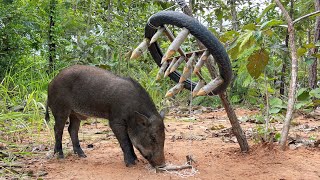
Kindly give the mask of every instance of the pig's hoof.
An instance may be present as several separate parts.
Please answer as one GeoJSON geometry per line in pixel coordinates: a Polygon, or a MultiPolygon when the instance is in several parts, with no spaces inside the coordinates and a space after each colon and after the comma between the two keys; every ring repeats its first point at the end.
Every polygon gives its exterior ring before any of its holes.
{"type": "Polygon", "coordinates": [[[135,159],[131,159],[133,160],[128,161],[130,160],[125,161],[127,167],[131,167],[135,165],[137,164],[135,163],[139,160],[135,159]]]}
{"type": "Polygon", "coordinates": [[[78,154],[79,157],[82,158],[86,158],[87,157],[83,152],[82,154],[78,154]]]}
{"type": "Polygon", "coordinates": [[[64,159],[64,154],[58,154],[57,157],[57,159],[64,159]]]}
{"type": "Polygon", "coordinates": [[[81,158],[86,158],[87,157],[83,151],[82,149],[74,149],[74,153],[77,154],[79,154],[77,155],[81,158]]]}
{"type": "Polygon", "coordinates": [[[134,162],[132,163],[126,163],[126,167],[132,167],[137,164],[134,162]]]}

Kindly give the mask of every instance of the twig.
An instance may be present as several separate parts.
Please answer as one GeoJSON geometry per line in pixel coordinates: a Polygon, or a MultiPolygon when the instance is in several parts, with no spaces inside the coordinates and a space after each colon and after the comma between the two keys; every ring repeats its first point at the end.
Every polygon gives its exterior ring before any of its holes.
{"type": "Polygon", "coordinates": [[[313,15],[320,14],[320,11],[317,11],[310,13],[306,15],[300,17],[294,20],[293,23],[294,24],[301,20],[309,17],[313,15]]]}
{"type": "Polygon", "coordinates": [[[192,169],[192,165],[183,165],[179,166],[168,166],[160,168],[156,168],[156,173],[167,171],[174,171],[186,169],[192,169]]]}
{"type": "Polygon", "coordinates": [[[0,163],[0,170],[1,168],[12,167],[17,168],[21,168],[24,166],[21,164],[12,164],[0,163]]]}

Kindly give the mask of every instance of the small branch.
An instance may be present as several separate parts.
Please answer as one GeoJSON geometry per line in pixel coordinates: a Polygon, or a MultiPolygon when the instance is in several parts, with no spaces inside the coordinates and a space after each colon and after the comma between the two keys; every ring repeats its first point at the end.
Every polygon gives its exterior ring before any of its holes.
{"type": "Polygon", "coordinates": [[[16,168],[21,168],[24,166],[21,164],[12,164],[0,163],[0,169],[3,168],[9,168],[7,167],[16,168]]]}
{"type": "Polygon", "coordinates": [[[294,24],[300,21],[301,20],[302,20],[309,17],[313,15],[320,14],[320,10],[318,11],[316,11],[308,14],[300,17],[294,20],[293,23],[294,24]]]}
{"type": "Polygon", "coordinates": [[[173,171],[181,170],[186,169],[191,169],[192,167],[192,165],[183,165],[181,166],[168,166],[161,168],[156,168],[156,172],[158,173],[158,172],[173,171]]]}

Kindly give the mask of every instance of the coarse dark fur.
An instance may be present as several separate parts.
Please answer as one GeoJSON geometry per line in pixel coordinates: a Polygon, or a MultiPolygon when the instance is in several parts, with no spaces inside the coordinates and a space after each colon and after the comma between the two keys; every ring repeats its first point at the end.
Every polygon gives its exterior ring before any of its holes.
{"type": "Polygon", "coordinates": [[[53,79],[48,88],[48,96],[46,116],[46,120],[49,120],[48,106],[50,108],[55,119],[55,124],[54,128],[56,141],[54,152],[58,153],[58,157],[63,158],[62,143],[61,144],[63,129],[67,119],[71,119],[68,129],[73,144],[74,152],[81,157],[86,157],[79,144],[78,133],[80,121],[89,117],[96,117],[109,119],[109,123],[111,128],[119,142],[124,154],[124,160],[127,166],[134,164],[137,158],[132,145],[134,145],[149,162],[154,166],[159,166],[164,165],[165,161],[163,149],[165,137],[163,119],[164,113],[159,114],[150,96],[140,84],[134,80],[130,78],[119,77],[105,70],[91,66],[75,65],[63,70],[53,79]]]}

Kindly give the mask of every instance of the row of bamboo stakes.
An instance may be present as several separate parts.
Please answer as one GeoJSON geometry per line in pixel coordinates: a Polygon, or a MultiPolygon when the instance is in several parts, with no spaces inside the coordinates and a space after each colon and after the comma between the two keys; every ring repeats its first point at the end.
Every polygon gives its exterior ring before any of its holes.
{"type": "Polygon", "coordinates": [[[167,77],[171,73],[177,70],[177,69],[181,64],[184,60],[187,63],[184,67],[183,72],[179,80],[178,84],[173,87],[166,93],[166,97],[170,97],[175,95],[181,91],[184,87],[184,81],[191,77],[192,73],[197,75],[200,80],[194,88],[192,94],[194,96],[203,96],[208,94],[212,91],[218,87],[223,83],[223,79],[219,76],[207,84],[202,77],[200,71],[204,64],[208,59],[214,61],[214,59],[208,50],[206,49],[188,53],[187,54],[182,50],[181,45],[188,36],[190,30],[184,28],[179,32],[176,38],[175,38],[170,30],[165,26],[163,26],[157,30],[151,39],[145,38],[132,53],[130,59],[136,59],[142,55],[152,43],[156,42],[163,33],[172,41],[166,52],[163,56],[161,62],[161,66],[158,72],[156,79],[158,80],[162,77],[167,77]],[[176,57],[172,56],[177,53],[175,52],[179,52],[180,56],[176,57]]]}

